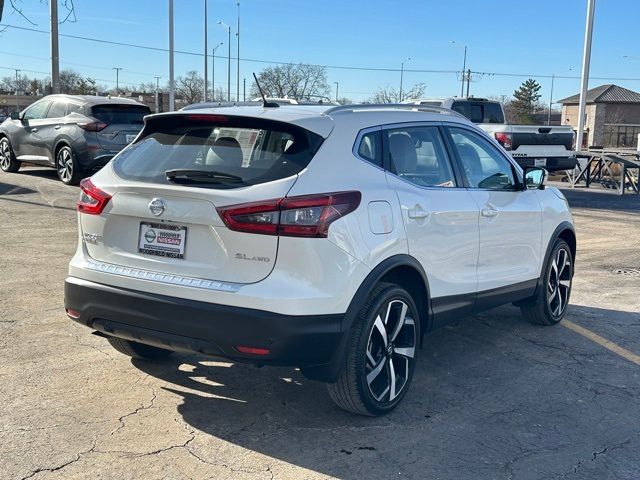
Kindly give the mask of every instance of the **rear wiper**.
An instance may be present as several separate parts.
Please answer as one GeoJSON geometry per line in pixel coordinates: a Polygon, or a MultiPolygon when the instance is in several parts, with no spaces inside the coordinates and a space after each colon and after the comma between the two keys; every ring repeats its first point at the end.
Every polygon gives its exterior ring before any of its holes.
{"type": "Polygon", "coordinates": [[[238,183],[243,182],[243,178],[238,176],[217,171],[205,170],[183,169],[174,169],[165,171],[166,179],[175,183],[224,183],[222,182],[238,183]]]}

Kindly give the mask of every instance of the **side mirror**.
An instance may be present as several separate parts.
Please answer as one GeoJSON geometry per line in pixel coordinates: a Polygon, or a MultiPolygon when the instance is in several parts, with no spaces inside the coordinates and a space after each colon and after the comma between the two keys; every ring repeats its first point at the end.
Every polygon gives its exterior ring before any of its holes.
{"type": "Polygon", "coordinates": [[[11,120],[21,120],[19,112],[11,112],[10,116],[11,120]]]}
{"type": "Polygon", "coordinates": [[[525,189],[534,190],[538,189],[543,190],[545,187],[545,183],[548,176],[548,173],[546,169],[539,167],[526,167],[524,170],[524,183],[525,189]]]}

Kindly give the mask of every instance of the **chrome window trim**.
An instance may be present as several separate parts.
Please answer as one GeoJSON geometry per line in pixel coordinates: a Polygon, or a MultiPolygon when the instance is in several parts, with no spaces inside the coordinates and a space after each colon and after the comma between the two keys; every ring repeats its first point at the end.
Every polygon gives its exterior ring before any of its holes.
{"type": "Polygon", "coordinates": [[[155,272],[148,270],[116,265],[98,261],[93,259],[89,259],[85,268],[102,273],[144,280],[171,285],[202,289],[204,290],[217,291],[232,293],[238,292],[244,284],[217,281],[164,273],[155,272]]]}

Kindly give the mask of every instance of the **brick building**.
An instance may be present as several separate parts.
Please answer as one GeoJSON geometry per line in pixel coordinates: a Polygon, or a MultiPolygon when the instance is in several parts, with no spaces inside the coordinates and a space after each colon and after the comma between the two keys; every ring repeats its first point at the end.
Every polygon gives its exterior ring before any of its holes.
{"type": "MultiPolygon", "coordinates": [[[[636,148],[638,144],[638,136],[640,132],[640,93],[615,85],[607,84],[588,90],[586,101],[586,108],[585,129],[588,133],[586,146],[601,146],[607,148],[636,148]]],[[[578,122],[579,94],[558,101],[562,104],[562,125],[572,125],[577,130],[578,122]]]]}

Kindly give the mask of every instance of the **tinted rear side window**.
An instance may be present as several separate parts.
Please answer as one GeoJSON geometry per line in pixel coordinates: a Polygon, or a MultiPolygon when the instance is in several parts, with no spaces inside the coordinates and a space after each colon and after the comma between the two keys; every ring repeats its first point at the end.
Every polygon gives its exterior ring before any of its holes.
{"type": "Polygon", "coordinates": [[[67,108],[67,103],[58,101],[56,100],[50,108],[47,114],[47,118],[57,118],[65,116],[67,108]]]}
{"type": "Polygon", "coordinates": [[[100,121],[108,125],[117,124],[142,125],[144,116],[150,114],[150,110],[148,107],[140,105],[113,105],[98,105],[91,107],[91,115],[100,121]]]}
{"type": "Polygon", "coordinates": [[[204,178],[188,183],[189,187],[220,188],[231,188],[257,184],[288,177],[298,173],[307,166],[322,142],[322,137],[291,124],[259,119],[213,115],[178,115],[156,118],[149,121],[138,140],[120,153],[115,159],[113,164],[116,174],[123,178],[152,183],[171,184],[166,175],[167,170],[185,169],[237,177],[241,180],[227,181],[223,178],[204,178]]]}

